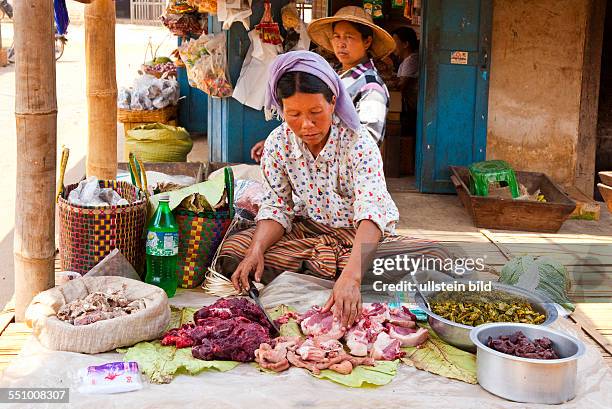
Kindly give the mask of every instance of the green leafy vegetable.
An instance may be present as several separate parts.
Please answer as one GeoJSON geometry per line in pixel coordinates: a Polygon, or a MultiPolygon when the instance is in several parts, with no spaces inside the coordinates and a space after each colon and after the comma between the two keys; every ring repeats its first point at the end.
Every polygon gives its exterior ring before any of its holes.
{"type": "Polygon", "coordinates": [[[568,273],[566,269],[562,264],[550,257],[536,257],[528,255],[513,258],[502,268],[499,282],[512,285],[541,293],[560,305],[569,310],[573,311],[575,307],[568,298],[567,292],[571,287],[571,281],[568,273]]]}
{"type": "Polygon", "coordinates": [[[136,361],[139,365],[140,370],[147,375],[151,383],[169,383],[178,373],[186,373],[195,375],[205,370],[214,369],[223,372],[228,371],[236,367],[240,363],[232,361],[206,361],[197,359],[192,356],[191,348],[187,348],[177,349],[173,346],[162,346],[158,340],[153,342],[141,342],[128,349],[124,356],[124,361],[136,361]]]}
{"type": "MultiPolygon", "coordinates": [[[[177,190],[166,192],[170,198],[169,205],[171,210],[173,210],[180,205],[184,199],[194,194],[199,194],[204,201],[209,205],[205,207],[213,208],[220,202],[223,196],[225,188],[225,181],[224,174],[221,174],[210,180],[177,190]]],[[[159,200],[159,194],[150,197],[149,200],[152,215],[157,208],[159,200]]]]}
{"type": "Polygon", "coordinates": [[[394,361],[376,361],[376,365],[372,367],[368,366],[357,366],[350,374],[344,375],[331,370],[324,370],[318,375],[312,375],[321,379],[327,379],[342,385],[355,388],[371,386],[380,386],[388,384],[395,377],[399,363],[399,359],[394,361]]]}
{"type": "Polygon", "coordinates": [[[418,369],[427,371],[431,373],[473,384],[477,384],[477,377],[476,356],[470,353],[457,348],[448,344],[443,341],[430,329],[429,334],[429,339],[419,347],[406,347],[401,349],[407,353],[402,359],[403,362],[418,369]]]}

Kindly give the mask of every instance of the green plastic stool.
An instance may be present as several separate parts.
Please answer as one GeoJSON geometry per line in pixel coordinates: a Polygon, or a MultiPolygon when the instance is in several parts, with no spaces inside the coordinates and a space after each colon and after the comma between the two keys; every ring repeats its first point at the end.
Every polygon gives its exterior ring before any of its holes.
{"type": "Polygon", "coordinates": [[[485,197],[489,195],[489,184],[498,182],[503,187],[508,186],[513,198],[519,197],[519,189],[514,170],[510,166],[507,162],[500,160],[492,160],[474,163],[469,166],[470,178],[470,189],[472,194],[485,197]]]}

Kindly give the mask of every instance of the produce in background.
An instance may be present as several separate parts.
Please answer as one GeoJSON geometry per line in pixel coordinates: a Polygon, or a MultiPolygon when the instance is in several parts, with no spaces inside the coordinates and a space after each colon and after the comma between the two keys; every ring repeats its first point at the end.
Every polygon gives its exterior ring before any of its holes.
{"type": "Polygon", "coordinates": [[[549,257],[536,257],[527,255],[513,258],[502,268],[499,282],[512,285],[542,294],[567,309],[573,311],[575,307],[568,298],[567,293],[571,287],[571,281],[568,273],[565,267],[560,263],[549,257]]]}
{"type": "Polygon", "coordinates": [[[122,109],[137,110],[146,110],[161,109],[171,105],[176,105],[180,96],[180,88],[178,82],[173,79],[159,79],[149,75],[142,75],[134,80],[133,86],[129,88],[120,88],[118,95],[118,107],[122,109]]]}
{"type": "Polygon", "coordinates": [[[141,70],[139,70],[139,74],[144,75],[144,74],[151,75],[157,78],[164,78],[177,77],[177,66],[167,57],[159,57],[168,60],[167,62],[156,62],[161,59],[156,59],[155,61],[144,64],[141,66],[141,70]]]}
{"type": "Polygon", "coordinates": [[[190,86],[200,89],[213,97],[223,98],[232,96],[233,88],[226,73],[227,66],[226,45],[226,37],[224,32],[214,35],[203,35],[199,38],[186,41],[179,48],[179,52],[182,60],[186,67],[190,86]]]}
{"type": "Polygon", "coordinates": [[[180,37],[188,37],[192,36],[199,37],[206,31],[206,22],[199,13],[179,14],[173,14],[167,13],[161,17],[163,25],[174,35],[180,37]]]}
{"type": "Polygon", "coordinates": [[[197,12],[197,8],[191,5],[189,1],[185,0],[169,0],[168,5],[166,9],[166,14],[180,14],[193,13],[197,12]]]}
{"type": "Polygon", "coordinates": [[[186,2],[196,9],[200,13],[217,14],[217,0],[186,0],[186,2]]]}

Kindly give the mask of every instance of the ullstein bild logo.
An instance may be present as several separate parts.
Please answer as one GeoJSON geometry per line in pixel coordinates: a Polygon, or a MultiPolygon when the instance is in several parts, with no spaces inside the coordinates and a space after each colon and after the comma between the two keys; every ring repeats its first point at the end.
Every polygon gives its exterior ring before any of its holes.
{"type": "Polygon", "coordinates": [[[485,270],[485,263],[484,258],[449,258],[445,259],[435,258],[428,258],[423,256],[417,257],[413,257],[404,254],[391,257],[374,259],[372,271],[374,275],[380,276],[386,272],[396,272],[401,271],[409,273],[413,275],[416,271],[434,270],[435,271],[451,271],[456,274],[461,275],[470,271],[481,271],[485,270]]]}

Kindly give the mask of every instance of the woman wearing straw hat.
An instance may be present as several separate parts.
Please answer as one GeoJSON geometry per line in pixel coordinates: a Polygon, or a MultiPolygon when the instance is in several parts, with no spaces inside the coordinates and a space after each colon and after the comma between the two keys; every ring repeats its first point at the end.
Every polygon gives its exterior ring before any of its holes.
{"type": "MultiPolygon", "coordinates": [[[[308,33],[312,40],[323,48],[333,52],[341,64],[339,75],[358,113],[360,121],[366,128],[371,136],[377,144],[381,143],[384,136],[389,97],[388,91],[374,65],[373,59],[381,59],[392,53],[395,48],[395,43],[391,35],[374,23],[371,17],[363,8],[354,6],[347,6],[340,9],[334,16],[315,20],[308,26],[308,33]]],[[[263,151],[264,141],[260,141],[251,149],[251,156],[255,161],[259,161],[263,151]]]]}

